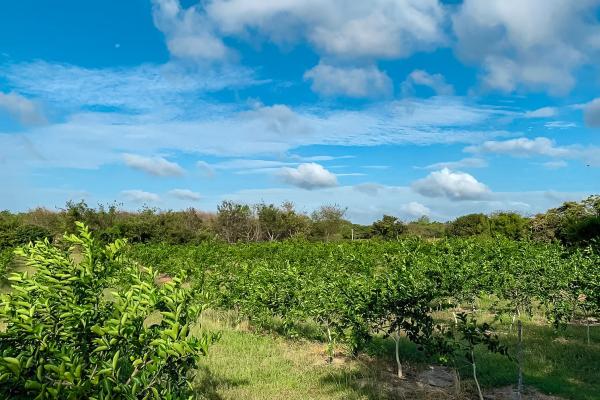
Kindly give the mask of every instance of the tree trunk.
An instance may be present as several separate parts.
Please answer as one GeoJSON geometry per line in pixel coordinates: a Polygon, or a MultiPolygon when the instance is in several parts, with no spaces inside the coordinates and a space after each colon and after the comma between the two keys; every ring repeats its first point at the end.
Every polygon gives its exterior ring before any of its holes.
{"type": "Polygon", "coordinates": [[[461,384],[459,372],[457,368],[455,368],[457,367],[453,368],[455,379],[455,393],[458,398],[461,392],[461,384]]]}
{"type": "Polygon", "coordinates": [[[332,364],[334,355],[334,352],[332,339],[331,332],[329,326],[327,327],[328,341],[328,363],[331,364],[332,364]]]}
{"type": "Polygon", "coordinates": [[[517,327],[518,331],[518,372],[517,395],[517,400],[521,400],[522,396],[523,376],[523,360],[522,337],[522,323],[519,318],[517,327]]]}
{"type": "Polygon", "coordinates": [[[395,355],[397,366],[397,375],[399,379],[404,379],[403,370],[399,355],[399,348],[400,336],[398,332],[393,338],[395,342],[395,355]]]}
{"type": "Polygon", "coordinates": [[[474,357],[474,351],[472,347],[470,352],[471,358],[471,360],[473,376],[478,392],[479,400],[484,400],[480,385],[478,381],[476,370],[476,363],[474,357]]]}
{"type": "Polygon", "coordinates": [[[586,319],[586,331],[587,341],[587,345],[589,345],[591,344],[590,335],[590,323],[589,319],[590,318],[586,319]]]}

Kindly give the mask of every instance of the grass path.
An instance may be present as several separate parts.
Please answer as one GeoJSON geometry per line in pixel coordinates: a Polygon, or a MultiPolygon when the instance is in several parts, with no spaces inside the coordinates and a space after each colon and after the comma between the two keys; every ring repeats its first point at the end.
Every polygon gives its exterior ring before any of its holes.
{"type": "MultiPolygon", "coordinates": [[[[221,340],[210,348],[208,356],[202,359],[196,382],[203,399],[220,400],[364,399],[368,400],[393,399],[475,399],[467,370],[463,371],[462,391],[458,395],[453,387],[444,391],[419,384],[414,377],[421,370],[427,367],[426,360],[410,343],[404,343],[401,350],[408,375],[406,382],[395,378],[392,344],[384,340],[375,340],[369,352],[371,356],[364,355],[357,358],[337,357],[332,365],[327,364],[323,344],[314,341],[286,339],[280,336],[254,332],[245,325],[237,326],[231,314],[209,312],[203,322],[204,329],[222,332],[221,340]]],[[[576,400],[600,400],[600,329],[594,330],[592,345],[585,345],[582,327],[570,327],[565,331],[556,334],[549,326],[526,325],[525,344],[525,383],[543,392],[576,400]]],[[[481,351],[478,356],[479,378],[488,393],[496,393],[496,399],[511,398],[498,395],[494,387],[505,387],[515,383],[516,367],[510,360],[481,351]]],[[[550,399],[537,392],[524,399],[550,399]]],[[[511,337],[506,336],[507,343],[514,348],[515,344],[511,337]]]]}
{"type": "Polygon", "coordinates": [[[220,341],[211,347],[208,356],[201,360],[199,373],[195,382],[204,399],[217,400],[271,400],[342,399],[346,400],[403,399],[463,399],[468,397],[461,396],[456,397],[440,391],[416,386],[413,382],[401,382],[395,378],[391,366],[366,356],[358,358],[336,358],[332,364],[327,364],[323,344],[301,340],[289,340],[276,335],[259,334],[242,327],[235,328],[229,323],[208,318],[203,325],[208,330],[219,330],[223,333],[220,341]]]}

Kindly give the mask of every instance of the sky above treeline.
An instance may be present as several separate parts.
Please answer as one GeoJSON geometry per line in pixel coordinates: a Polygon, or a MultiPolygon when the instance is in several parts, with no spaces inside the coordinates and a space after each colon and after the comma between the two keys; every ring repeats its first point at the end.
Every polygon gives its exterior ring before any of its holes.
{"type": "Polygon", "coordinates": [[[308,212],[325,203],[348,207],[348,218],[366,224],[386,213],[408,220],[426,215],[435,220],[448,220],[464,213],[509,210],[528,215],[600,192],[600,0],[476,0],[454,1],[420,0],[127,0],[4,1],[0,8],[0,209],[19,211],[38,206],[57,209],[67,201],[84,199],[90,206],[118,202],[127,210],[145,206],[172,209],[196,208],[212,212],[223,199],[249,203],[294,201],[298,210],[308,212]]]}

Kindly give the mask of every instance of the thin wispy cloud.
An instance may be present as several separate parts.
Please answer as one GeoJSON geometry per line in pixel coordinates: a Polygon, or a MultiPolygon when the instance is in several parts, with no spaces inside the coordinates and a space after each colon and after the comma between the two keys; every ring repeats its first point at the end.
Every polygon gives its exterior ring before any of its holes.
{"type": "Polygon", "coordinates": [[[202,196],[198,193],[188,189],[173,189],[168,192],[168,194],[180,200],[197,202],[197,201],[201,200],[202,196]]]}
{"type": "Polygon", "coordinates": [[[121,195],[128,201],[135,203],[155,203],[160,201],[161,199],[159,195],[155,193],[145,191],[136,189],[126,190],[121,192],[121,195]]]}

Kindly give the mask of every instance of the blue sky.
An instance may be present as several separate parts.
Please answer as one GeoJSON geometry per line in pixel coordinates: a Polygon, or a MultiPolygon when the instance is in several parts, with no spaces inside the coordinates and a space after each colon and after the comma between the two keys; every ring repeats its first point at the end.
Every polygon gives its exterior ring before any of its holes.
{"type": "Polygon", "coordinates": [[[70,199],[83,199],[91,205],[116,201],[131,210],[145,205],[167,209],[196,208],[213,211],[224,198],[249,203],[294,201],[299,210],[309,212],[323,203],[345,206],[352,221],[367,223],[387,213],[409,220],[424,215],[444,221],[465,213],[510,210],[532,215],[567,200],[579,200],[600,190],[600,0],[473,0],[445,2],[434,0],[283,0],[279,1],[223,0],[38,1],[22,0],[1,5],[0,23],[0,209],[21,210],[39,206],[55,209],[70,199]]]}

